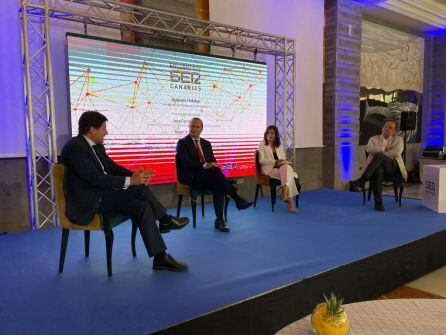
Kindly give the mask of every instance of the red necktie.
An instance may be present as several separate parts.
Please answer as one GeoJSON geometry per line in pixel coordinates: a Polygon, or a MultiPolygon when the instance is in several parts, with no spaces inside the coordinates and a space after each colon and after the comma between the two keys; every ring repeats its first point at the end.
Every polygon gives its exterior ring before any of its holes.
{"type": "Polygon", "coordinates": [[[200,141],[198,139],[194,139],[195,145],[197,149],[198,153],[198,155],[200,162],[204,163],[205,161],[203,154],[198,142],[200,141]]]}

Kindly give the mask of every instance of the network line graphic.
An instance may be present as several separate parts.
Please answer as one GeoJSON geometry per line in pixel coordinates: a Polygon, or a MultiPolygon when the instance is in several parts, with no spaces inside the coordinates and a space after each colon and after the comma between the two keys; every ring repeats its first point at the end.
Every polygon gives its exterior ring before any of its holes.
{"type": "Polygon", "coordinates": [[[83,112],[91,110],[103,113],[108,119],[108,134],[105,144],[110,157],[119,163],[132,169],[140,166],[156,169],[154,184],[175,181],[175,143],[188,132],[188,122],[193,117],[200,117],[205,124],[203,136],[212,141],[218,160],[229,176],[254,174],[253,153],[262,137],[266,124],[266,65],[262,64],[144,47],[133,46],[68,35],[68,56],[72,130],[73,135],[77,133],[77,121],[83,112]]]}
{"type": "MultiPolygon", "coordinates": [[[[115,127],[121,130],[132,118],[131,123],[134,127],[131,132],[136,134],[143,133],[145,129],[144,125],[149,123],[153,126],[171,121],[169,113],[173,106],[179,113],[188,107],[181,104],[175,103],[175,101],[182,101],[188,91],[179,93],[165,88],[171,83],[163,78],[169,77],[169,71],[154,70],[147,62],[144,62],[135,77],[118,84],[111,82],[108,87],[101,83],[96,86],[97,80],[90,67],[80,67],[81,74],[77,75],[70,83],[74,97],[72,101],[72,110],[78,118],[83,111],[92,110],[107,113],[118,113],[122,115],[116,122],[115,127]]],[[[215,80],[205,80],[203,90],[208,90],[207,96],[208,102],[195,106],[194,112],[203,113],[210,112],[216,121],[236,121],[238,116],[243,114],[250,109],[254,103],[252,93],[256,86],[264,84],[264,78],[260,69],[257,73],[248,75],[248,71],[242,67],[242,69],[224,68],[215,80]]],[[[163,132],[163,127],[160,127],[159,131],[163,132]]]]}
{"type": "MultiPolygon", "coordinates": [[[[76,98],[72,103],[72,110],[75,114],[75,118],[78,118],[84,111],[93,110],[101,112],[112,118],[110,121],[112,124],[110,128],[118,131],[127,128],[128,130],[120,133],[141,134],[145,131],[144,125],[156,126],[169,121],[167,108],[161,104],[153,107],[162,96],[168,83],[155,76],[156,86],[148,80],[151,70],[145,61],[134,79],[117,84],[112,82],[108,85],[101,83],[96,86],[97,80],[90,68],[82,68],[83,72],[69,84],[72,88],[76,84],[78,88],[72,89],[72,93],[77,91],[76,98]],[[116,118],[112,115],[120,115],[116,118]],[[131,125],[130,130],[127,126],[131,125]]],[[[171,100],[172,96],[169,92],[165,92],[171,100]]],[[[160,132],[164,131],[163,127],[159,127],[160,132]]]]}
{"type": "Polygon", "coordinates": [[[212,103],[209,108],[214,111],[218,120],[231,121],[231,122],[236,120],[238,115],[246,112],[252,105],[252,92],[255,87],[264,83],[264,78],[262,75],[262,70],[258,70],[257,73],[249,75],[249,71],[242,66],[241,71],[232,67],[225,67],[219,76],[217,81],[211,85],[214,93],[212,103]]]}

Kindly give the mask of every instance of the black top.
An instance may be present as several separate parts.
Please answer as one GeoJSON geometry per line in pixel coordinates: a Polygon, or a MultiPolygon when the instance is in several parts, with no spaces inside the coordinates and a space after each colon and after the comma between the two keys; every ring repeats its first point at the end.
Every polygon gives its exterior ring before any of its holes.
{"type": "Polygon", "coordinates": [[[278,155],[277,157],[277,152],[275,151],[274,150],[273,155],[275,160],[279,160],[278,155]]]}

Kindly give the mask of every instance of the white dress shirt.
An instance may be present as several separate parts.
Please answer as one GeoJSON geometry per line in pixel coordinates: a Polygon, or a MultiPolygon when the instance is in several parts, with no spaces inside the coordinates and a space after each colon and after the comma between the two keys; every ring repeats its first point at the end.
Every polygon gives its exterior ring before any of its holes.
{"type": "MultiPolygon", "coordinates": [[[[97,144],[94,142],[89,138],[83,134],[82,136],[84,137],[90,146],[93,153],[100,165],[104,174],[107,174],[103,165],[96,152],[93,147],[93,146],[97,144]]],[[[125,177],[125,182],[123,188],[123,189],[127,189],[130,185],[130,180],[132,179],[128,176],[125,177]]]]}
{"type": "MultiPolygon", "coordinates": [[[[191,136],[195,146],[196,143],[197,143],[199,148],[200,149],[202,154],[203,154],[203,159],[204,157],[204,153],[201,146],[200,137],[197,138],[199,139],[195,139],[195,138],[191,136]],[[198,142],[196,142],[197,140],[198,142]]],[[[202,164],[203,169],[204,169],[206,165],[206,162],[202,164]]]]}
{"type": "Polygon", "coordinates": [[[381,136],[381,140],[384,147],[384,151],[385,153],[385,148],[388,147],[388,143],[391,139],[393,137],[390,137],[386,139],[385,138],[382,134],[381,136]]]}

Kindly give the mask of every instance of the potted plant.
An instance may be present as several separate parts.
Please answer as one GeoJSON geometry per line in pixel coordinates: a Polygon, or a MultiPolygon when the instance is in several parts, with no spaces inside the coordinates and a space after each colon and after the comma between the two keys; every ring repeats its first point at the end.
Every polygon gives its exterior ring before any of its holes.
{"type": "Polygon", "coordinates": [[[348,334],[350,325],[348,317],[343,308],[342,305],[344,299],[338,297],[332,292],[328,298],[324,295],[325,302],[318,304],[312,313],[311,320],[313,331],[315,335],[344,335],[348,334]]]}

